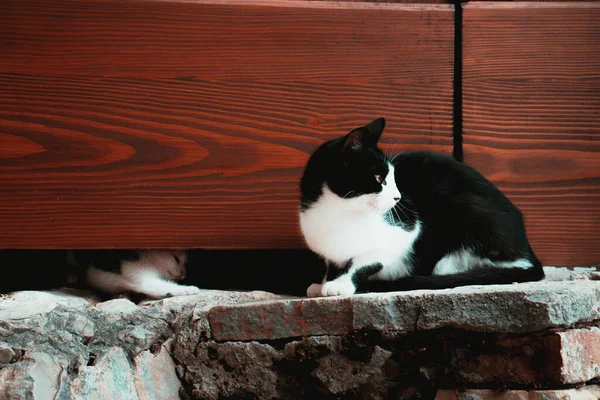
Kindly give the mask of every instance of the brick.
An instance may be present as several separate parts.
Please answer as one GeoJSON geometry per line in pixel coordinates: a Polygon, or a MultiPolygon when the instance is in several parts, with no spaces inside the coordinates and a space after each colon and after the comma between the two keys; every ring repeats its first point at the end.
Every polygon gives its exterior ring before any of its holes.
{"type": "Polygon", "coordinates": [[[600,328],[596,327],[592,327],[588,329],[578,329],[561,332],[557,334],[560,338],[561,346],[559,355],[561,363],[558,379],[561,383],[571,384],[585,382],[600,377],[600,328]]]}
{"type": "Polygon", "coordinates": [[[560,332],[552,332],[541,335],[519,336],[489,336],[484,343],[476,343],[475,340],[467,342],[449,343],[451,358],[450,362],[457,375],[464,383],[483,384],[497,382],[507,382],[523,385],[530,385],[541,382],[550,385],[559,385],[585,383],[600,376],[600,329],[596,327],[575,329],[560,332]]]}
{"type": "Polygon", "coordinates": [[[225,306],[217,306],[212,308],[209,313],[209,319],[212,335],[215,340],[244,340],[275,339],[325,334],[340,335],[352,330],[352,304],[350,298],[332,298],[328,299],[284,300],[225,306]]]}

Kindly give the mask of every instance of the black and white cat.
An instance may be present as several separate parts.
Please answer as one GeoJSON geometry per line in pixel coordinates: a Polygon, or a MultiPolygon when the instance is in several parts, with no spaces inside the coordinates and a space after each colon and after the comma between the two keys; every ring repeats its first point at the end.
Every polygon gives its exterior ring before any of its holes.
{"type": "Polygon", "coordinates": [[[85,285],[111,295],[116,295],[124,293],[135,293],[157,299],[173,296],[190,295],[199,293],[200,289],[195,286],[187,286],[178,284],[174,282],[185,278],[187,257],[186,251],[126,250],[80,251],[70,253],[68,261],[79,272],[78,277],[85,285]]]}
{"type": "Polygon", "coordinates": [[[379,118],[367,125],[323,144],[312,154],[305,168],[300,185],[301,195],[300,226],[308,247],[324,259],[328,267],[322,283],[309,285],[307,292],[308,297],[321,296],[351,295],[358,291],[383,291],[448,288],[478,284],[499,284],[540,280],[544,277],[542,265],[529,245],[520,211],[490,182],[472,168],[447,156],[431,152],[419,151],[401,153],[389,158],[376,146],[385,126],[385,119],[379,118]]]}

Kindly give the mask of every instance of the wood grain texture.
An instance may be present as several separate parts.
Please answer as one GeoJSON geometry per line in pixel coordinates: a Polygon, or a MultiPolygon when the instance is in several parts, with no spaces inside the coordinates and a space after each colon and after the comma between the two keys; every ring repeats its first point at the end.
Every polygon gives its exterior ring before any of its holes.
{"type": "Polygon", "coordinates": [[[206,2],[73,1],[5,1],[0,3],[0,143],[0,248],[284,248],[303,247],[297,224],[298,179],[309,155],[320,143],[382,115],[389,119],[384,141],[387,151],[421,147],[451,153],[453,11],[445,6],[419,8],[396,5],[380,7],[299,6],[281,2],[233,6],[206,2]]]}
{"type": "Polygon", "coordinates": [[[302,0],[305,1],[318,1],[329,2],[350,3],[394,3],[417,4],[453,4],[453,0],[302,0]]]}
{"type": "Polygon", "coordinates": [[[42,62],[44,75],[113,75],[138,77],[195,77],[203,79],[338,79],[345,82],[377,77],[397,82],[448,79],[449,47],[453,37],[450,24],[453,14],[451,5],[434,5],[276,1],[179,2],[132,0],[96,0],[91,2],[82,0],[7,0],[0,3],[0,48],[2,52],[0,70],[35,75],[40,73],[42,62]]]}
{"type": "Polygon", "coordinates": [[[600,3],[506,3],[474,2],[464,6],[463,39],[463,89],[464,147],[465,161],[476,167],[500,186],[524,213],[533,248],[546,265],[587,265],[600,263],[600,3]]]}

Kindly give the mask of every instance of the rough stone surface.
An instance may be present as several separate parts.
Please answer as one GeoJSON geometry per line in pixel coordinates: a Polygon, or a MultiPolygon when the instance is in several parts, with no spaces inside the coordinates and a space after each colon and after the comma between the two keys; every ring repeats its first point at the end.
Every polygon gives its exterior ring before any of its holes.
{"type": "MultiPolygon", "coordinates": [[[[370,329],[405,331],[420,331],[451,327],[473,331],[507,333],[518,333],[533,332],[553,328],[564,328],[600,320],[600,281],[588,279],[596,276],[595,268],[586,275],[581,271],[577,271],[574,281],[546,280],[548,281],[510,285],[472,286],[448,290],[401,292],[381,294],[361,294],[345,298],[298,299],[286,298],[274,301],[226,306],[217,306],[211,309],[209,316],[213,337],[218,340],[267,340],[297,337],[307,335],[338,335],[351,330],[370,329]]],[[[548,269],[549,276],[553,276],[553,269],[548,269]]],[[[557,275],[565,276],[564,270],[557,275]]]]}
{"type": "Polygon", "coordinates": [[[466,390],[462,391],[450,390],[439,390],[436,395],[435,400],[529,400],[529,392],[524,390],[520,390],[498,391],[482,389],[466,390]]]}
{"type": "Polygon", "coordinates": [[[277,297],[269,293],[259,292],[228,292],[207,290],[196,296],[175,297],[159,301],[147,302],[139,306],[126,299],[117,299],[98,304],[95,299],[62,292],[17,292],[0,299],[0,399],[151,399],[177,399],[182,385],[176,373],[176,364],[170,355],[172,338],[178,334],[184,336],[184,329],[175,330],[177,321],[185,321],[185,328],[194,333],[188,339],[201,332],[210,339],[206,314],[211,305],[261,300],[277,297]]]}
{"type": "Polygon", "coordinates": [[[17,358],[17,354],[15,351],[12,347],[5,343],[0,343],[0,367],[2,367],[10,363],[17,358]]]}
{"type": "Polygon", "coordinates": [[[209,315],[213,338],[219,340],[252,340],[273,339],[326,334],[337,335],[345,333],[352,329],[352,300],[348,298],[330,298],[326,299],[286,299],[274,301],[240,305],[224,306],[216,306],[211,309],[209,315]]]}
{"type": "Polygon", "coordinates": [[[531,391],[529,394],[529,400],[554,400],[558,399],[563,400],[595,400],[600,399],[600,386],[594,385],[588,386],[576,389],[560,390],[547,390],[531,391]]]}
{"type": "Polygon", "coordinates": [[[496,391],[483,389],[458,391],[454,390],[441,390],[437,392],[435,400],[595,400],[600,399],[600,386],[594,385],[590,385],[574,389],[548,390],[533,390],[529,391],[521,390],[496,391]]]}
{"type": "Polygon", "coordinates": [[[97,358],[92,365],[80,366],[77,375],[71,382],[71,395],[76,398],[89,399],[107,399],[105,400],[120,398],[131,399],[136,397],[136,392],[134,381],[133,372],[126,353],[121,347],[113,347],[104,352],[97,354],[97,358]]]}
{"type": "Polygon", "coordinates": [[[175,363],[171,356],[172,346],[172,339],[169,339],[167,342],[148,351],[144,351],[136,356],[133,363],[134,367],[134,382],[138,398],[149,400],[174,400],[180,398],[179,394],[182,389],[182,386],[177,376],[175,363]]]}
{"type": "Polygon", "coordinates": [[[362,345],[357,337],[345,336],[315,336],[284,343],[275,344],[252,342],[228,342],[220,343],[212,341],[201,343],[192,349],[189,343],[179,343],[174,355],[186,365],[185,380],[191,383],[191,394],[193,398],[210,399],[230,398],[243,393],[249,398],[270,399],[294,399],[299,398],[318,399],[354,393],[369,394],[373,398],[387,398],[390,389],[387,384],[388,368],[393,364],[390,351],[376,346],[362,345]]]}
{"type": "Polygon", "coordinates": [[[136,304],[124,298],[100,303],[91,296],[60,292],[21,292],[0,298],[0,399],[217,399],[221,398],[294,399],[298,398],[433,399],[451,398],[455,391],[437,391],[438,387],[457,388],[520,389],[501,392],[486,390],[458,392],[462,399],[578,399],[597,398],[596,387],[569,388],[565,385],[584,384],[600,378],[600,282],[597,269],[549,270],[547,281],[517,285],[466,287],[451,290],[359,295],[345,298],[308,299],[279,296],[264,292],[232,292],[208,290],[193,296],[185,296],[136,304]]]}

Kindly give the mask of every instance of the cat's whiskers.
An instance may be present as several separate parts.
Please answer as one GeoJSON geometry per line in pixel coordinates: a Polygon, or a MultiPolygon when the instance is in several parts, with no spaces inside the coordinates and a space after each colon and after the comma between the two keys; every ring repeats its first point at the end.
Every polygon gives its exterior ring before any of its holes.
{"type": "MultiPolygon", "coordinates": [[[[399,211],[405,216],[407,220],[410,220],[409,216],[402,210],[403,205],[400,203],[396,203],[401,207],[396,210],[399,211]]],[[[398,213],[396,211],[396,215],[397,215],[399,219],[401,219],[398,213]]],[[[394,209],[396,208],[395,206],[394,209]]],[[[408,209],[407,210],[408,212],[408,209]]]]}
{"type": "Polygon", "coordinates": [[[392,161],[393,158],[395,154],[397,147],[400,142],[399,138],[394,144],[392,148],[386,155],[387,156],[388,160],[392,161]]]}
{"type": "Polygon", "coordinates": [[[352,190],[350,191],[343,196],[343,199],[347,198],[349,195],[350,197],[350,195],[355,193],[355,190],[352,190]]]}
{"type": "Polygon", "coordinates": [[[385,220],[386,222],[391,224],[393,222],[393,218],[392,211],[394,209],[391,209],[385,213],[385,220]]]}
{"type": "Polygon", "coordinates": [[[398,205],[405,210],[411,213],[415,213],[413,212],[415,211],[407,207],[400,202],[398,202],[397,205],[398,205]]]}

